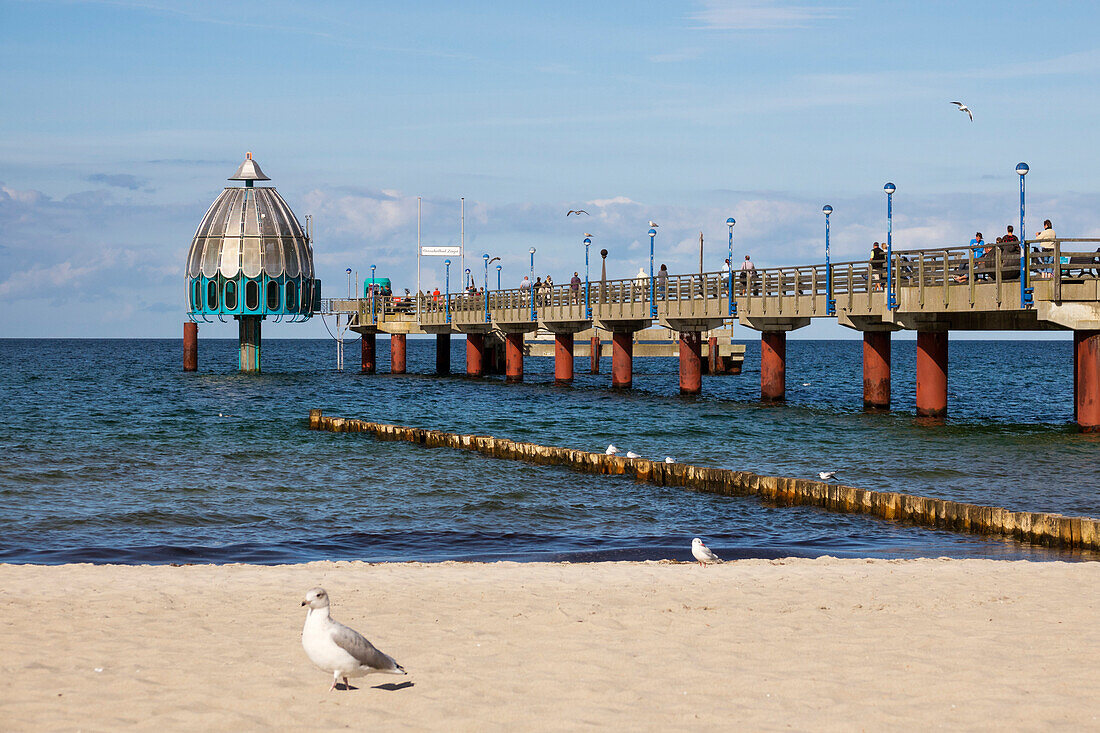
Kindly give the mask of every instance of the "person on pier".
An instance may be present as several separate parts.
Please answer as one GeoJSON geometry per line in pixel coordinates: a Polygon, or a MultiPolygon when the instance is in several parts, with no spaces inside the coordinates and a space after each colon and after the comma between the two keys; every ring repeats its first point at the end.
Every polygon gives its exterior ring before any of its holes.
{"type": "Polygon", "coordinates": [[[580,286],[582,281],[579,277],[579,274],[576,270],[570,281],[570,286],[573,304],[580,304],[580,286]]]}
{"type": "Polygon", "coordinates": [[[885,252],[881,249],[880,245],[876,240],[873,244],[870,260],[872,275],[872,287],[873,291],[882,291],[882,286],[881,282],[883,270],[885,266],[886,256],[885,252]]]}
{"type": "Polygon", "coordinates": [[[749,279],[753,280],[752,287],[753,296],[758,294],[758,288],[754,278],[755,274],[755,267],[748,254],[746,254],[743,262],[740,268],[740,274],[739,276],[742,296],[747,293],[749,279]]]}
{"type": "MultiPolygon", "coordinates": [[[[1039,252],[1043,255],[1037,260],[1042,264],[1053,264],[1054,241],[1056,237],[1051,220],[1048,219],[1044,221],[1044,229],[1035,235],[1035,239],[1039,241],[1039,252]]],[[[1044,268],[1039,276],[1045,279],[1049,279],[1053,277],[1053,270],[1044,268]]]]}

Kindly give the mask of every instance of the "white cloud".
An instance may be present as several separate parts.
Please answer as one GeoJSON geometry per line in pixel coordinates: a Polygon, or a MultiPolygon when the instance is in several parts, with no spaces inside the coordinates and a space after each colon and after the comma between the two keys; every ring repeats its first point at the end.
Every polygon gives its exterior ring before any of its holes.
{"type": "Polygon", "coordinates": [[[807,27],[816,21],[832,19],[839,16],[839,8],[789,4],[778,0],[703,0],[701,9],[688,16],[705,28],[719,30],[766,30],[807,27]]]}

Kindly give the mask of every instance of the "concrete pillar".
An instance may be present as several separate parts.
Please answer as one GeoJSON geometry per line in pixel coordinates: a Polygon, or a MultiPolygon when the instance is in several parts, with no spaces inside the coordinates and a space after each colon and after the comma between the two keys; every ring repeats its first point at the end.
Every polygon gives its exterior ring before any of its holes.
{"type": "Polygon", "coordinates": [[[1074,331],[1075,389],[1075,418],[1082,432],[1100,432],[1100,330],[1074,331]]]}
{"type": "Polygon", "coordinates": [[[766,401],[785,401],[785,357],[786,331],[763,331],[761,337],[761,400],[766,401]]]}
{"type": "Polygon", "coordinates": [[[436,335],[436,375],[449,375],[451,371],[450,368],[450,333],[442,333],[436,335]]]}
{"type": "Polygon", "coordinates": [[[467,333],[466,358],[466,375],[472,377],[482,377],[485,373],[485,335],[480,333],[467,333]]]}
{"type": "Polygon", "coordinates": [[[864,331],[863,336],[863,405],[865,409],[889,409],[891,397],[891,333],[887,331],[864,331]]]}
{"type": "Polygon", "coordinates": [[[261,372],[261,330],[262,316],[239,316],[239,370],[245,372],[261,372]]]}
{"type": "Polygon", "coordinates": [[[701,392],[702,359],[701,354],[701,333],[697,331],[680,332],[679,341],[679,365],[680,393],[693,395],[701,392]]]}
{"type": "Polygon", "coordinates": [[[574,333],[557,333],[555,337],[555,382],[564,385],[573,383],[574,373],[574,333]]]}
{"type": "Polygon", "coordinates": [[[612,362],[612,387],[619,388],[630,388],[632,384],[633,333],[626,330],[626,332],[613,332],[612,337],[613,341],[612,362]]]}
{"type": "Polygon", "coordinates": [[[374,374],[376,371],[376,333],[364,333],[361,337],[361,373],[366,374],[374,374]]]}
{"type": "Polygon", "coordinates": [[[918,417],[944,418],[947,413],[948,360],[948,333],[944,331],[918,331],[917,337],[916,374],[916,411],[918,417]]]}
{"type": "Polygon", "coordinates": [[[523,382],[523,357],[524,337],[523,333],[506,333],[506,382],[511,383],[523,382]]]}
{"type": "Polygon", "coordinates": [[[590,347],[590,374],[599,374],[600,370],[600,358],[602,346],[598,335],[591,336],[590,347]]]}
{"type": "Polygon", "coordinates": [[[391,374],[406,374],[407,350],[407,338],[405,334],[391,334],[390,339],[390,348],[391,370],[391,374]]]}
{"type": "Polygon", "coordinates": [[[197,371],[198,365],[198,347],[197,338],[198,324],[194,322],[185,322],[183,332],[183,367],[184,371],[197,371]]]}

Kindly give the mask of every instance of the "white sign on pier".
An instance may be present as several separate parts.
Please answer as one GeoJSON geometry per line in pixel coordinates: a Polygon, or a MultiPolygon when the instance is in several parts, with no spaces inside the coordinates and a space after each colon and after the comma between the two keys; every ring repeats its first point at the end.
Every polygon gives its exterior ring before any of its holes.
{"type": "Polygon", "coordinates": [[[422,246],[420,252],[422,256],[460,256],[462,251],[462,246],[422,246]]]}

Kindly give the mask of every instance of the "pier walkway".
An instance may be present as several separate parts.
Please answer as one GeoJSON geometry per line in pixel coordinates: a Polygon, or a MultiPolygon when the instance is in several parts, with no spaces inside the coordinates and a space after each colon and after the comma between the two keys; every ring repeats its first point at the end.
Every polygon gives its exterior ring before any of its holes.
{"type": "MultiPolygon", "coordinates": [[[[418,302],[379,296],[329,301],[329,312],[348,314],[353,330],[363,334],[364,367],[373,370],[375,334],[391,334],[392,371],[403,372],[406,333],[437,334],[437,371],[449,374],[449,339],[453,333],[467,336],[467,373],[475,377],[485,373],[488,337],[501,334],[505,342],[505,371],[508,381],[523,380],[524,334],[541,329],[555,333],[555,376],[560,382],[572,380],[575,335],[597,327],[612,334],[612,386],[631,386],[634,333],[658,324],[679,333],[680,386],[683,393],[698,393],[701,387],[703,334],[736,323],[761,332],[761,398],[772,402],[785,399],[786,332],[807,326],[813,318],[830,318],[864,334],[864,407],[883,410],[890,407],[890,333],[901,329],[917,331],[916,411],[919,417],[941,418],[946,415],[948,334],[951,330],[1025,331],[1070,329],[1074,333],[1075,420],[1084,431],[1100,431],[1100,238],[1025,242],[1022,251],[1018,244],[987,244],[980,254],[970,247],[897,251],[881,265],[865,261],[768,268],[744,272],[717,272],[589,282],[576,291],[568,283],[535,292],[517,289],[421,296],[418,302]]],[[[593,337],[593,353],[599,353],[597,337],[593,337]]]]}

